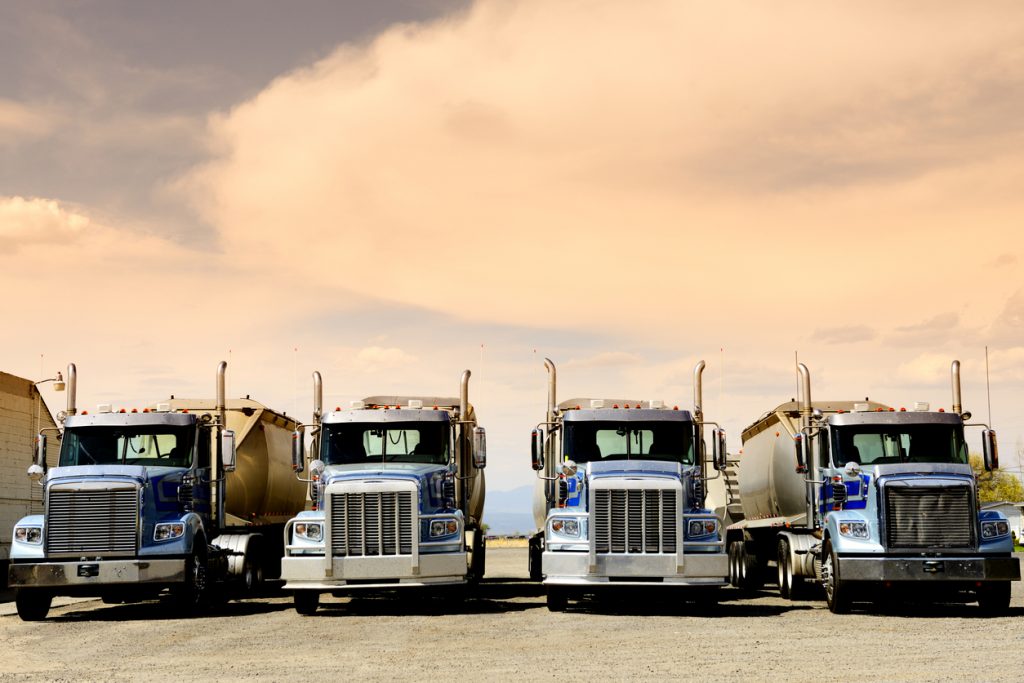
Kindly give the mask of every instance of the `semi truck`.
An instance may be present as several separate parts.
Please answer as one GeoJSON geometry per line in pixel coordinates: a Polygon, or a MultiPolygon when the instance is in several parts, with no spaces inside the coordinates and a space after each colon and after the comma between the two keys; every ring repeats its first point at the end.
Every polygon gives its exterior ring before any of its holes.
{"type": "Polygon", "coordinates": [[[932,411],[927,403],[917,402],[910,411],[870,401],[812,401],[809,369],[799,363],[799,399],[778,405],[744,430],[738,468],[739,496],[740,521],[730,524],[726,532],[731,583],[747,590],[760,588],[772,564],[776,570],[779,593],[792,600],[810,583],[821,583],[830,612],[845,613],[857,599],[883,600],[911,589],[930,595],[955,593],[975,599],[986,613],[1004,612],[1010,603],[1010,582],[1020,578],[1019,561],[1011,555],[1013,547],[1008,520],[997,511],[979,511],[977,483],[969,462],[964,427],[980,426],[985,470],[998,468],[996,433],[983,423],[970,423],[971,414],[962,409],[959,361],[951,365],[952,409],[932,411]]]}
{"type": "Polygon", "coordinates": [[[216,399],[171,399],[140,410],[112,410],[108,403],[93,413],[76,410],[77,371],[72,363],[67,370],[67,409],[60,417],[64,430],[43,429],[37,437],[35,460],[27,475],[43,488],[44,514],[27,516],[15,523],[8,577],[9,586],[15,589],[18,615],[28,621],[45,619],[54,595],[92,595],[114,603],[151,598],[168,589],[174,594],[174,604],[189,610],[200,610],[215,600],[256,590],[262,581],[279,573],[284,523],[306,506],[306,489],[291,473],[290,441],[297,422],[250,399],[225,399],[226,362],[216,369],[216,399]],[[48,470],[44,456],[50,435],[60,439],[59,463],[48,470]]]}
{"type": "Polygon", "coordinates": [[[703,432],[705,425],[713,425],[713,469],[725,467],[726,448],[724,431],[704,419],[701,378],[706,363],[700,361],[694,369],[694,411],[669,408],[663,401],[598,398],[576,398],[556,402],[556,365],[549,359],[544,360],[548,375],[547,417],[531,433],[532,468],[538,473],[533,511],[538,530],[529,540],[529,571],[531,579],[543,582],[548,609],[559,612],[578,594],[613,585],[721,587],[728,584],[728,563],[722,538],[723,521],[704,506],[709,475],[703,432]]]}
{"type": "Polygon", "coordinates": [[[458,397],[408,396],[373,396],[351,403],[347,409],[324,413],[321,373],[313,372],[314,402],[313,423],[299,426],[293,435],[293,466],[298,477],[306,470],[304,436],[308,429],[311,439],[308,469],[313,509],[301,513],[287,523],[282,571],[286,590],[293,591],[296,612],[308,616],[318,609],[321,592],[346,593],[359,590],[474,585],[485,572],[485,538],[481,527],[485,494],[486,437],[468,397],[470,370],[463,373],[458,397]]]}

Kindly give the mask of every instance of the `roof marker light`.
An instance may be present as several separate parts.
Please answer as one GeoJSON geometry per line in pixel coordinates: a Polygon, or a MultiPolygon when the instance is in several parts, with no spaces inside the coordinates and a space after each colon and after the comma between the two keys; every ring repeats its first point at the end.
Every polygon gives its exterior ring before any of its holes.
{"type": "Polygon", "coordinates": [[[917,401],[914,405],[914,410],[918,412],[926,412],[930,410],[930,406],[929,402],[917,401]]]}
{"type": "Polygon", "coordinates": [[[181,411],[184,414],[188,414],[189,412],[190,411],[186,408],[181,411]]]}
{"type": "Polygon", "coordinates": [[[618,404],[613,404],[613,409],[617,409],[619,408],[618,404]]]}
{"type": "Polygon", "coordinates": [[[679,409],[678,405],[674,406],[673,409],[674,411],[678,411],[679,409]]]}
{"type": "Polygon", "coordinates": [[[149,413],[150,411],[150,409],[148,408],[144,408],[143,411],[143,413],[149,413]]]}
{"type": "MultiPolygon", "coordinates": [[[[890,407],[889,410],[889,412],[895,412],[895,408],[890,407]]],[[[902,407],[901,410],[903,410],[902,407]]]]}
{"type": "Polygon", "coordinates": [[[88,415],[88,411],[87,410],[83,410],[81,414],[84,415],[88,415]]]}
{"type": "Polygon", "coordinates": [[[906,412],[906,408],[905,407],[901,407],[900,410],[900,412],[906,412]]]}
{"type": "Polygon", "coordinates": [[[945,409],[941,407],[938,410],[939,413],[944,413],[945,411],[945,409]]]}

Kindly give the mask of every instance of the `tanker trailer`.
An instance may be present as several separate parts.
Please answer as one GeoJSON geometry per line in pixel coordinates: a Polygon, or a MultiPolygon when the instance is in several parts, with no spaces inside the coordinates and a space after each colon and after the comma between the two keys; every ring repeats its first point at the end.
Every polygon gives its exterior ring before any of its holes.
{"type": "MultiPolygon", "coordinates": [[[[534,516],[539,530],[529,540],[529,571],[531,579],[544,581],[549,610],[560,611],[575,594],[611,586],[693,586],[711,588],[727,585],[727,559],[722,538],[722,521],[704,504],[708,472],[702,428],[713,423],[703,418],[701,378],[705,364],[702,360],[694,369],[694,412],[667,407],[664,402],[600,398],[576,398],[556,403],[556,369],[551,359],[544,359],[548,374],[547,418],[534,429],[531,440],[533,469],[539,473],[534,499],[534,516]]],[[[726,456],[724,431],[713,430],[713,469],[722,470],[726,456]]]]}
{"type": "Polygon", "coordinates": [[[808,368],[799,363],[801,397],[771,410],[742,432],[743,452],[739,462],[739,490],[743,519],[727,528],[731,583],[747,590],[761,587],[770,564],[775,566],[780,594],[789,600],[800,593],[806,579],[822,585],[829,609],[835,613],[846,612],[857,599],[884,600],[886,591],[912,589],[932,598],[953,592],[975,599],[985,613],[1005,612],[1010,602],[1010,582],[1020,578],[1019,561],[1013,557],[1009,525],[1002,513],[979,510],[977,484],[969,463],[964,427],[981,427],[985,469],[998,468],[996,436],[986,424],[968,422],[972,416],[961,407],[959,361],[952,361],[952,411],[931,411],[926,403],[916,403],[913,410],[897,409],[869,401],[812,401],[808,368]]]}
{"type": "Polygon", "coordinates": [[[485,572],[485,543],[481,524],[484,507],[486,450],[484,428],[477,426],[475,412],[468,399],[469,370],[463,372],[459,397],[372,396],[352,403],[349,409],[323,413],[321,373],[314,372],[314,423],[297,428],[293,442],[293,466],[298,475],[306,469],[303,436],[307,427],[312,435],[310,452],[318,456],[309,465],[313,510],[303,512],[287,523],[282,571],[286,589],[294,591],[295,611],[306,616],[318,610],[320,593],[370,589],[476,584],[485,572]]]}
{"type": "Polygon", "coordinates": [[[290,474],[290,439],[297,422],[250,399],[225,400],[225,362],[218,367],[216,399],[173,399],[148,408],[116,411],[104,404],[93,414],[76,411],[76,366],[68,365],[68,405],[64,415],[58,466],[47,470],[44,455],[48,429],[38,436],[36,460],[27,474],[44,488],[44,514],[25,517],[15,525],[8,582],[16,590],[17,611],[23,620],[43,620],[55,595],[99,595],[108,603],[152,598],[169,588],[179,606],[195,610],[208,604],[212,599],[255,590],[264,578],[278,575],[284,522],[305,507],[305,487],[290,474]]]}

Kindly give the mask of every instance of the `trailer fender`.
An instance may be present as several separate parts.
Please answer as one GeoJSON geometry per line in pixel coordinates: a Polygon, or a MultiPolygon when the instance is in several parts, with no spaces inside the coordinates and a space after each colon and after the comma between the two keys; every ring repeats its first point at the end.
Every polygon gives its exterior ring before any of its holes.
{"type": "Polygon", "coordinates": [[[788,541],[789,553],[789,562],[795,576],[809,577],[814,578],[815,574],[813,547],[820,542],[810,534],[800,534],[789,531],[783,531],[778,534],[778,538],[784,538],[788,541]]]}
{"type": "Polygon", "coordinates": [[[258,551],[258,544],[262,542],[262,534],[236,533],[220,534],[211,544],[223,551],[227,557],[229,578],[241,578],[244,572],[246,555],[253,551],[258,551]]]}

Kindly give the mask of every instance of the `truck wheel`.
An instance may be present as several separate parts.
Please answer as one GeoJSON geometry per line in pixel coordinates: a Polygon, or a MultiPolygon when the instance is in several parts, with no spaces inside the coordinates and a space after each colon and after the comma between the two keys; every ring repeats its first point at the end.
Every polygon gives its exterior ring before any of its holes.
{"type": "Polygon", "coordinates": [[[35,589],[19,589],[16,594],[16,606],[19,617],[24,621],[40,621],[45,619],[51,606],[52,599],[52,595],[45,591],[35,589]]]}
{"type": "Polygon", "coordinates": [[[729,543],[728,550],[729,582],[734,587],[739,587],[739,555],[741,542],[734,541],[729,543]]]}
{"type": "Polygon", "coordinates": [[[826,602],[830,611],[835,614],[843,614],[849,611],[851,602],[849,586],[841,580],[838,560],[830,542],[826,542],[823,552],[822,573],[822,581],[826,596],[826,602]]]}
{"type": "Polygon", "coordinates": [[[990,615],[996,615],[1005,614],[1009,608],[1011,597],[1011,585],[1009,581],[990,581],[981,584],[976,591],[977,601],[983,613],[990,615]]]}
{"type": "Polygon", "coordinates": [[[264,578],[264,574],[262,560],[255,548],[249,548],[245,557],[241,576],[243,584],[244,593],[246,597],[254,597],[262,588],[264,578]]]}
{"type": "Polygon", "coordinates": [[[529,544],[528,561],[529,577],[531,581],[539,582],[543,580],[542,563],[542,557],[543,549],[540,535],[529,538],[529,544]]]}
{"type": "Polygon", "coordinates": [[[318,608],[320,596],[319,592],[311,590],[299,590],[294,593],[294,605],[297,613],[304,616],[314,615],[318,608]]]}
{"type": "Polygon", "coordinates": [[[468,580],[469,585],[475,588],[480,582],[485,574],[486,566],[486,542],[480,529],[474,530],[474,536],[468,580]]]}
{"type": "Polygon", "coordinates": [[[554,612],[562,611],[566,609],[568,600],[565,590],[559,587],[552,586],[548,586],[546,593],[546,602],[548,610],[554,612]]]}
{"type": "Polygon", "coordinates": [[[791,590],[791,579],[792,571],[790,566],[789,557],[790,551],[788,541],[784,538],[780,538],[778,542],[777,553],[777,584],[781,597],[785,599],[792,599],[791,590]]]}
{"type": "Polygon", "coordinates": [[[764,579],[762,568],[757,556],[751,552],[751,542],[739,542],[738,559],[738,586],[741,590],[750,591],[755,591],[759,590],[763,587],[764,579]]]}
{"type": "Polygon", "coordinates": [[[205,541],[198,537],[194,542],[194,548],[192,554],[185,562],[185,579],[184,583],[177,592],[178,596],[177,606],[187,613],[196,613],[207,607],[210,595],[209,574],[205,541]]]}

